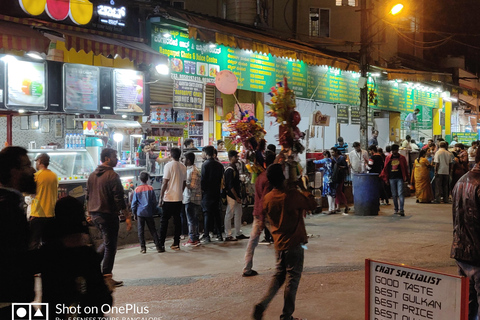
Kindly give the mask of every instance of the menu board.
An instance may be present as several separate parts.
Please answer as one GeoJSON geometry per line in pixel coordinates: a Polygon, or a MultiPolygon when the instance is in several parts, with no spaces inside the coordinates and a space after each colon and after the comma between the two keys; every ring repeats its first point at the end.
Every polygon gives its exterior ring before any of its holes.
{"type": "Polygon", "coordinates": [[[479,133],[477,132],[453,132],[451,136],[453,136],[451,137],[457,136],[458,140],[458,143],[461,143],[467,146],[471,146],[472,142],[477,141],[479,138],[479,133]]]}
{"type": "Polygon", "coordinates": [[[6,86],[7,90],[6,95],[6,107],[13,109],[23,107],[30,109],[35,109],[42,110],[46,109],[45,70],[45,65],[44,63],[13,60],[6,63],[7,71],[7,82],[6,86]]]}
{"type": "Polygon", "coordinates": [[[349,106],[347,105],[338,105],[336,106],[337,112],[337,123],[341,123],[348,124],[349,122],[349,106]]]}
{"type": "MultiPolygon", "coordinates": [[[[349,105],[360,105],[358,84],[359,74],[355,72],[343,71],[332,67],[307,65],[302,61],[286,59],[240,49],[206,43],[190,38],[188,34],[175,30],[169,30],[158,24],[152,24],[152,48],[170,57],[170,67],[173,74],[179,79],[213,83],[217,72],[223,70],[230,70],[237,76],[238,88],[244,90],[267,93],[278,81],[283,81],[285,76],[288,80],[289,88],[295,92],[297,98],[304,98],[349,105]],[[167,32],[170,37],[164,37],[167,32]]],[[[410,88],[405,84],[392,81],[374,80],[370,79],[369,88],[374,89],[377,94],[378,104],[372,108],[382,109],[394,111],[412,111],[415,105],[421,105],[431,108],[436,108],[439,97],[439,93],[430,93],[410,88]]]]}
{"type": "Polygon", "coordinates": [[[175,80],[174,88],[173,101],[173,108],[191,109],[198,110],[204,110],[204,84],[201,82],[181,80],[175,80]]]}
{"type": "Polygon", "coordinates": [[[133,114],[144,115],[144,76],[142,72],[131,70],[125,70],[115,69],[113,72],[114,76],[113,85],[114,95],[114,114],[133,114]]]}
{"type": "Polygon", "coordinates": [[[360,124],[360,108],[358,107],[353,107],[353,105],[350,109],[351,115],[351,124],[360,124]]]}
{"type": "Polygon", "coordinates": [[[99,113],[99,68],[97,67],[77,64],[64,64],[64,93],[65,91],[64,100],[64,111],[81,111],[91,113],[99,113]]]}

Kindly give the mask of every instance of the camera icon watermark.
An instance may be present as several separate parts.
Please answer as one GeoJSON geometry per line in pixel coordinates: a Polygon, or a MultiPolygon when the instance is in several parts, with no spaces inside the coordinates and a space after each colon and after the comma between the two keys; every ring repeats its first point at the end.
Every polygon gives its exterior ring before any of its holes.
{"type": "Polygon", "coordinates": [[[12,303],[12,320],[48,320],[48,303],[12,303]]]}

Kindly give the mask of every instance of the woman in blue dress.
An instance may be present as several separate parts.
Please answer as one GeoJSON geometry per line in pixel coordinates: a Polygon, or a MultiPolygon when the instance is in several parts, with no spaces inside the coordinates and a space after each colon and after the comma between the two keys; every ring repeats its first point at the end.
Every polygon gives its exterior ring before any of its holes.
{"type": "Polygon", "coordinates": [[[324,166],[319,170],[323,172],[323,179],[322,196],[328,198],[329,209],[328,214],[334,214],[336,211],[335,207],[335,203],[336,187],[332,180],[333,169],[335,161],[333,160],[329,151],[325,150],[323,153],[325,159],[319,160],[315,160],[314,163],[317,164],[321,164],[324,166]]]}

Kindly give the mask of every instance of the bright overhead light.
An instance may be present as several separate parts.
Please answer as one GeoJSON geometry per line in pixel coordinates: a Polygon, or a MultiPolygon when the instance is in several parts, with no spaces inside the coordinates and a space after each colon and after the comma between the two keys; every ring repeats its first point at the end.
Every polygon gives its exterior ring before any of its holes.
{"type": "Polygon", "coordinates": [[[122,115],[122,117],[123,119],[127,118],[127,115],[122,115]]]}
{"type": "Polygon", "coordinates": [[[166,64],[159,64],[155,66],[156,71],[160,74],[163,75],[168,75],[170,71],[168,65],[166,64]]]}
{"type": "Polygon", "coordinates": [[[391,12],[392,15],[396,15],[400,13],[403,9],[404,8],[403,4],[396,4],[396,5],[392,7],[391,12]]]}
{"type": "Polygon", "coordinates": [[[19,108],[18,113],[25,113],[25,110],[24,109],[20,109],[19,108]]]}
{"type": "Polygon", "coordinates": [[[17,61],[17,60],[14,56],[10,55],[6,55],[2,57],[1,60],[7,63],[17,61]]]}
{"type": "Polygon", "coordinates": [[[379,77],[382,75],[378,72],[376,73],[371,73],[370,76],[373,77],[379,77]]]}
{"type": "Polygon", "coordinates": [[[119,142],[123,141],[123,134],[121,133],[116,132],[118,133],[114,133],[113,138],[115,142],[119,142]]]}
{"type": "Polygon", "coordinates": [[[26,55],[31,58],[33,59],[40,60],[45,60],[46,57],[44,53],[43,54],[35,51],[31,51],[26,54],[26,55]]]}

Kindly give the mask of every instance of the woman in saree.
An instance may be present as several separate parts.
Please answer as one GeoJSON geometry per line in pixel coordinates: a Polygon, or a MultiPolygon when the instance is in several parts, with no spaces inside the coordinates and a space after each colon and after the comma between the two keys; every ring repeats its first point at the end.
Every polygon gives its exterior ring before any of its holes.
{"type": "Polygon", "coordinates": [[[314,161],[315,164],[321,164],[324,166],[319,170],[323,172],[323,177],[322,196],[328,198],[329,210],[327,214],[332,214],[336,213],[335,206],[335,198],[336,192],[335,185],[332,180],[333,168],[335,161],[333,160],[329,151],[326,149],[323,153],[324,159],[314,161]]]}
{"type": "Polygon", "coordinates": [[[415,194],[417,199],[416,202],[419,203],[430,203],[434,199],[430,179],[430,170],[431,164],[426,158],[427,150],[421,150],[418,157],[415,161],[414,165],[414,169],[412,171],[411,183],[415,186],[415,194]]]}

